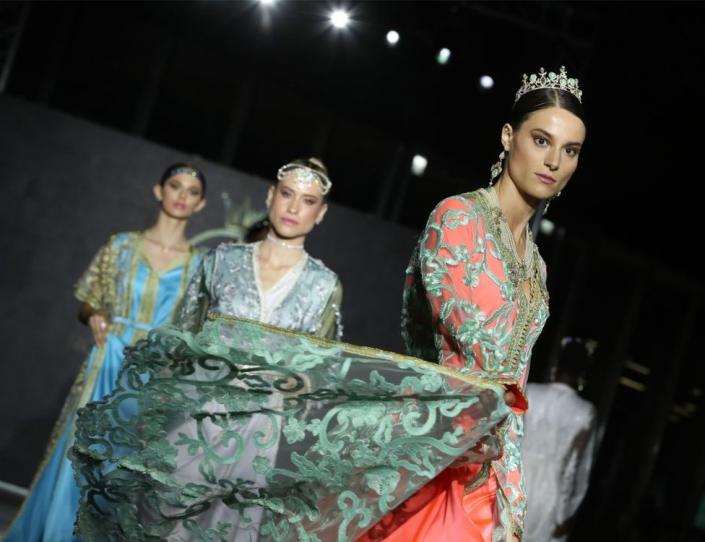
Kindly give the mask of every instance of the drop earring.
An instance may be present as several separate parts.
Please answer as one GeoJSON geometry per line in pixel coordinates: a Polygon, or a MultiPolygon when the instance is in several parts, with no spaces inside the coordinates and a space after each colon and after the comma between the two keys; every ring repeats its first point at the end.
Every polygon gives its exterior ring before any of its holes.
{"type": "Polygon", "coordinates": [[[543,210],[543,214],[546,214],[549,208],[551,202],[560,196],[562,192],[560,190],[556,195],[551,198],[547,200],[543,210]]]}
{"type": "Polygon", "coordinates": [[[496,179],[501,175],[503,162],[506,157],[504,149],[499,155],[499,161],[492,165],[491,170],[491,176],[489,184],[489,187],[492,187],[496,179]]]}

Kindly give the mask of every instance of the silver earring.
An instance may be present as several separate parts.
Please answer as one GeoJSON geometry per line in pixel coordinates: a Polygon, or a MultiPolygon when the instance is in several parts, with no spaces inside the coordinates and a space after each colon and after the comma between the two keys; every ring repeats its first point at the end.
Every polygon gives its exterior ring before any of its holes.
{"type": "Polygon", "coordinates": [[[544,215],[548,210],[551,202],[557,198],[561,195],[562,191],[559,191],[556,195],[551,198],[547,200],[543,210],[544,215]]]}
{"type": "Polygon", "coordinates": [[[489,187],[492,187],[496,179],[501,175],[503,162],[505,158],[505,151],[503,150],[499,155],[499,161],[492,165],[491,170],[491,178],[489,183],[489,187]]]}

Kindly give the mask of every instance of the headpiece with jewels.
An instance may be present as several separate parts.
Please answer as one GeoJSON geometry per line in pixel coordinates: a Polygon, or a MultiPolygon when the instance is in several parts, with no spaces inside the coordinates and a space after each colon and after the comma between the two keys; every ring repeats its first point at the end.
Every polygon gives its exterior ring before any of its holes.
{"type": "Polygon", "coordinates": [[[170,169],[168,173],[170,177],[175,175],[184,174],[192,176],[200,179],[201,175],[199,171],[192,167],[188,166],[178,166],[170,169]]]}
{"type": "Polygon", "coordinates": [[[201,183],[204,194],[206,187],[206,182],[205,175],[193,165],[186,163],[176,163],[168,167],[164,172],[159,183],[163,184],[168,179],[177,175],[184,174],[192,176],[198,179],[201,183]]]}
{"type": "Polygon", "coordinates": [[[568,77],[565,66],[560,66],[559,73],[551,72],[546,72],[542,66],[537,74],[530,75],[524,74],[522,80],[522,85],[516,93],[515,102],[519,100],[521,96],[532,91],[546,88],[562,90],[570,93],[575,96],[578,101],[582,104],[582,92],[578,85],[578,79],[568,77]]]}
{"type": "Polygon", "coordinates": [[[312,185],[317,185],[323,196],[327,195],[330,191],[332,184],[330,180],[326,174],[300,163],[292,162],[280,167],[277,173],[277,178],[280,182],[286,174],[293,172],[295,182],[301,185],[308,187],[312,185]]]}

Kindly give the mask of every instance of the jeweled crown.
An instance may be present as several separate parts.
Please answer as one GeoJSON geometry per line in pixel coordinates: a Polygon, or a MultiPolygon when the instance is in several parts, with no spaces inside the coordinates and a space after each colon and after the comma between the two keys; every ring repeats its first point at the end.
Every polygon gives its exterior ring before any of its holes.
{"type": "Polygon", "coordinates": [[[537,74],[530,75],[524,74],[522,80],[522,85],[516,93],[515,102],[519,100],[521,96],[529,92],[545,88],[558,89],[568,92],[575,96],[580,103],[582,103],[582,91],[579,87],[577,78],[569,78],[567,74],[565,66],[560,66],[559,73],[551,72],[546,72],[542,66],[537,74]]]}
{"type": "Polygon", "coordinates": [[[303,164],[293,162],[280,167],[277,173],[277,178],[280,182],[289,172],[294,172],[295,178],[295,182],[304,186],[316,185],[324,196],[328,194],[332,186],[332,183],[326,174],[320,171],[317,171],[303,164]]]}

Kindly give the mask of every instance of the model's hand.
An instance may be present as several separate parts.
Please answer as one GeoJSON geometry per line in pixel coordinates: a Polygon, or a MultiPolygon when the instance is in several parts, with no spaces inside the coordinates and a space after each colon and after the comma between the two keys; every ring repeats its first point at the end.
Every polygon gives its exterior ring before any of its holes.
{"type": "Polygon", "coordinates": [[[512,407],[516,401],[516,396],[514,392],[510,390],[506,390],[504,394],[504,399],[506,404],[510,407],[512,407]]]}
{"type": "Polygon", "coordinates": [[[106,343],[108,323],[105,315],[99,313],[95,313],[90,316],[87,323],[93,335],[95,341],[98,346],[102,346],[106,343]]]}

